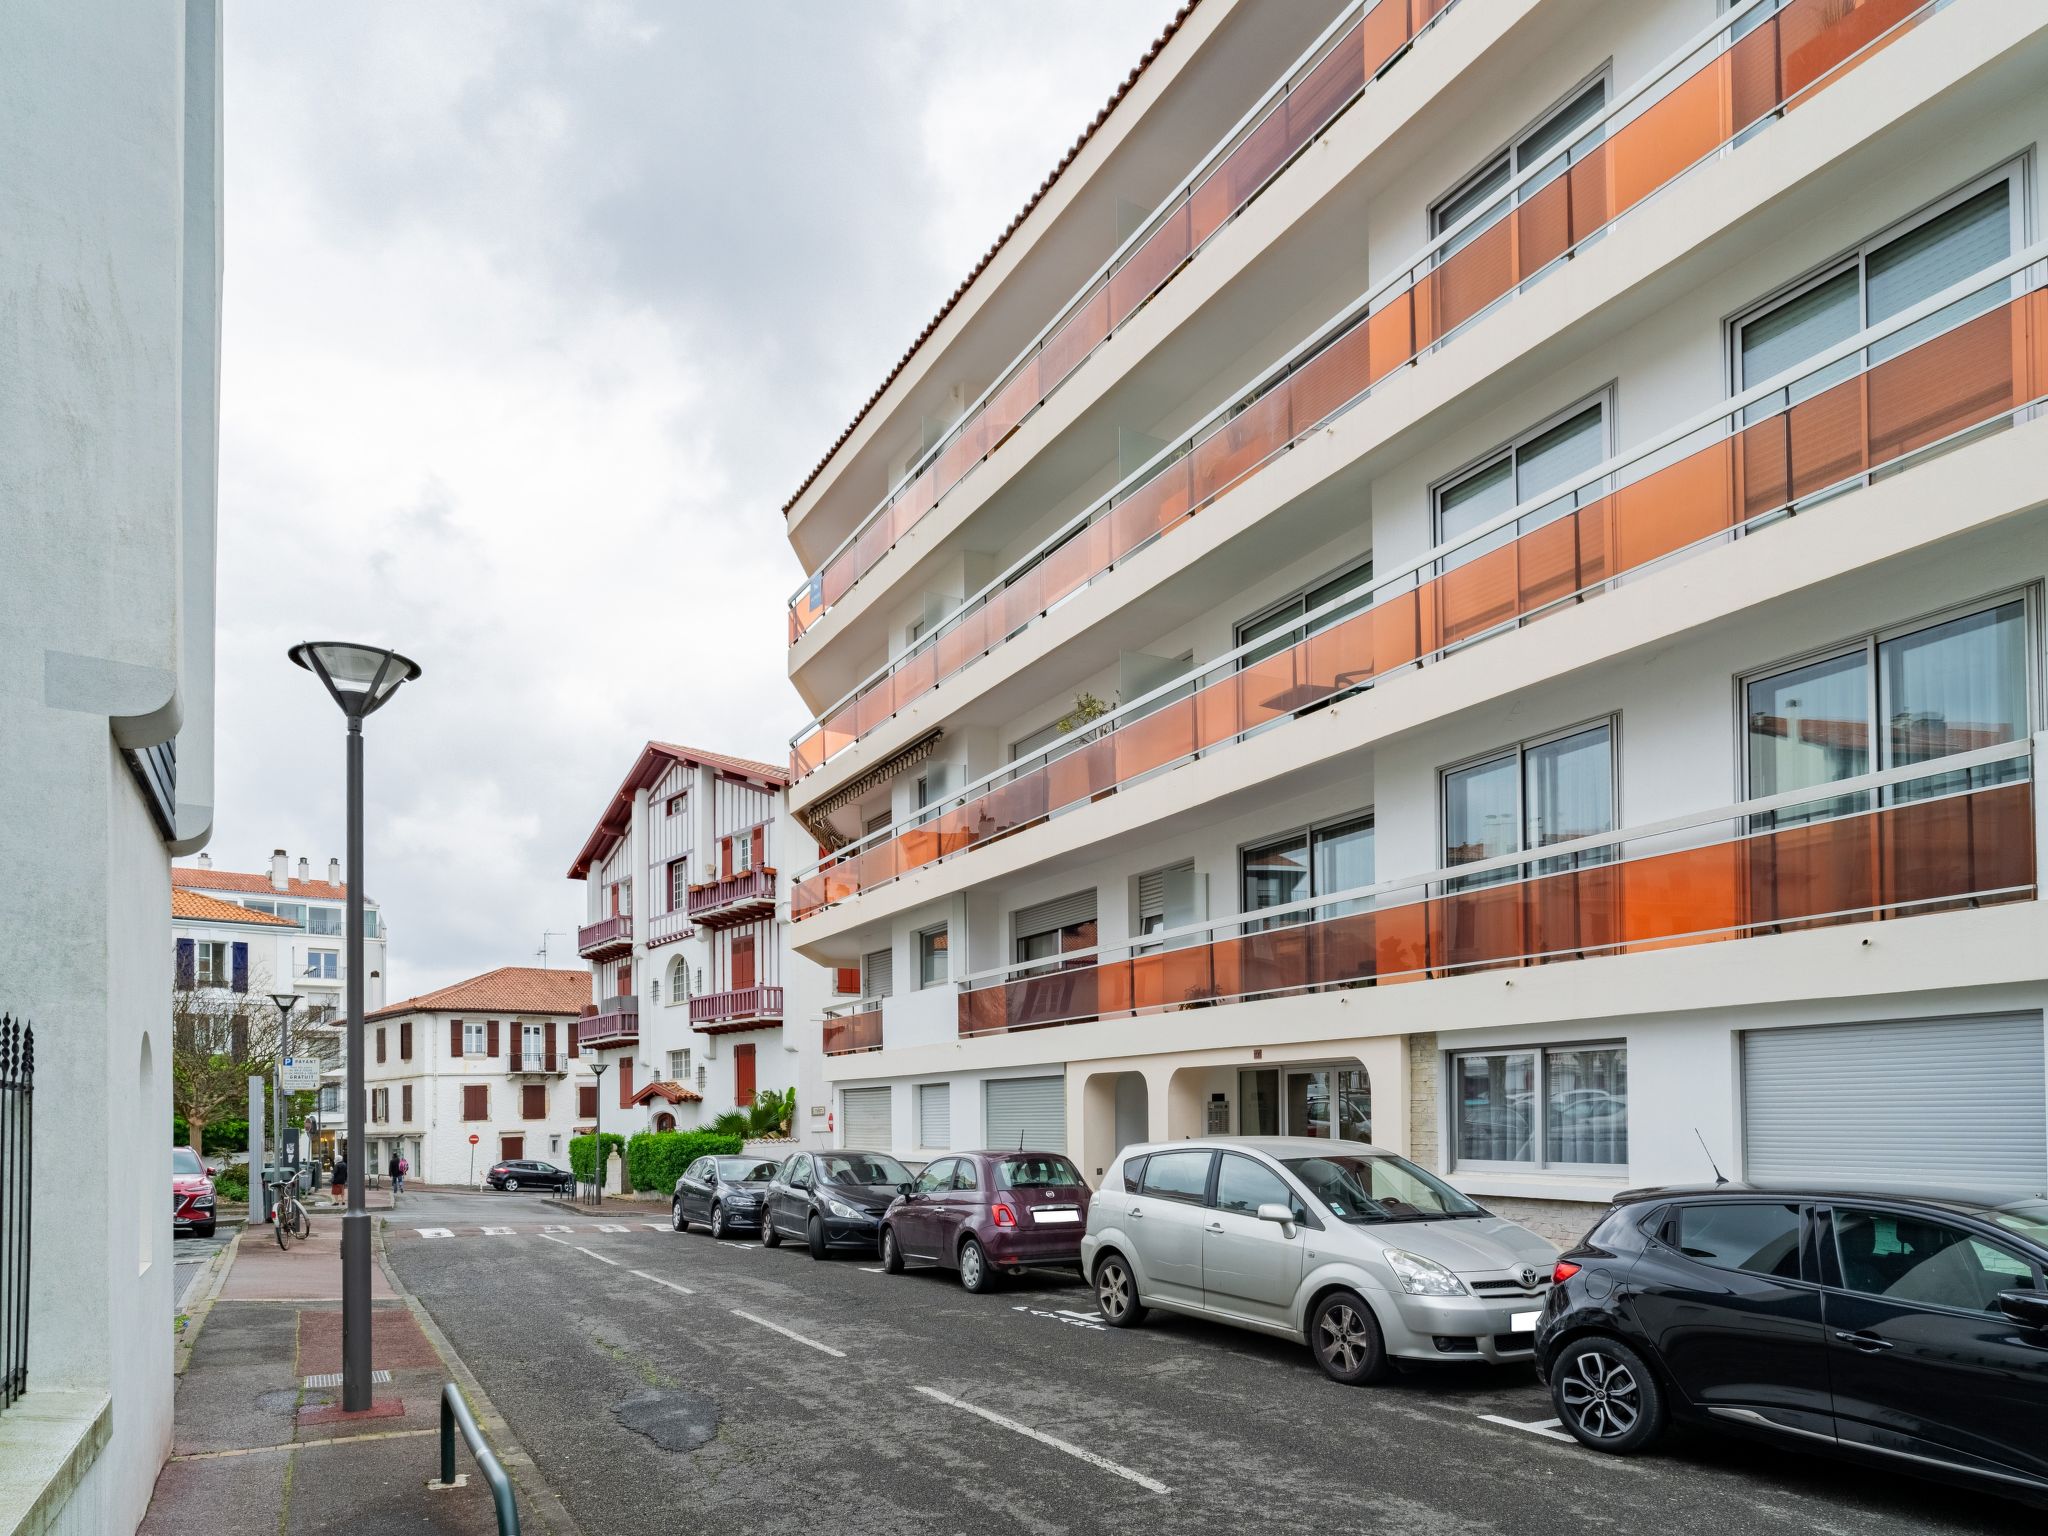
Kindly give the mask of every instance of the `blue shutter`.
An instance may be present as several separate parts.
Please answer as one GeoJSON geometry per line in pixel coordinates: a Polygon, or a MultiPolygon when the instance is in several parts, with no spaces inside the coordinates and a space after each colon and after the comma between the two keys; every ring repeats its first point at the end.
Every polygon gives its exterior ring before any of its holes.
{"type": "Polygon", "coordinates": [[[176,941],[175,986],[182,989],[190,989],[195,985],[196,964],[194,939],[182,938],[176,941]]]}
{"type": "Polygon", "coordinates": [[[247,993],[249,979],[248,946],[246,942],[233,942],[232,947],[232,990],[237,993],[247,993]]]}

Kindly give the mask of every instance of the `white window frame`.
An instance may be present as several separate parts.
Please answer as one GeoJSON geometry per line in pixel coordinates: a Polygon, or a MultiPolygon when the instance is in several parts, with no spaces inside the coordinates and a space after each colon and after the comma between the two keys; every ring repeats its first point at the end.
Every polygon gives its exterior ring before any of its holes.
{"type": "MultiPolygon", "coordinates": [[[[1443,526],[1444,497],[1459,486],[1505,461],[1509,462],[1511,488],[1520,452],[1540,437],[1592,407],[1599,407],[1602,439],[1596,462],[1604,462],[1616,453],[1618,381],[1611,380],[1434,481],[1428,489],[1429,529],[1433,544],[1440,545],[1448,540],[1443,526]]],[[[1574,492],[1559,492],[1556,502],[1570,499],[1575,510],[1607,493],[1607,485],[1604,478],[1574,492]]],[[[1488,548],[1495,547],[1490,540],[1505,544],[1563,514],[1555,512],[1550,519],[1523,527],[1521,520],[1489,537],[1488,548]]],[[[1457,555],[1435,562],[1439,572],[1456,562],[1457,555]]],[[[1521,504],[1518,493],[1509,506],[1521,504]]]]}
{"type": "Polygon", "coordinates": [[[463,1036],[463,1055],[464,1059],[485,1057],[488,1047],[487,1026],[484,1020],[466,1020],[462,1022],[463,1036]]]}
{"type": "Polygon", "coordinates": [[[1250,908],[1245,905],[1245,857],[1250,851],[1266,848],[1298,836],[1304,840],[1308,849],[1310,893],[1307,899],[1314,902],[1333,894],[1316,890],[1314,875],[1315,836],[1362,821],[1374,832],[1375,875],[1377,879],[1377,828],[1375,807],[1369,805],[1363,808],[1301,824],[1240,843],[1236,850],[1234,865],[1236,885],[1234,901],[1238,918],[1252,923],[1269,922],[1275,926],[1312,920],[1309,914],[1297,911],[1272,920],[1261,919],[1259,914],[1270,909],[1250,908]]]}
{"type": "MultiPolygon", "coordinates": [[[[1428,235],[1433,241],[1459,220],[1441,218],[1445,209],[1465,196],[1476,185],[1499,171],[1504,160],[1507,174],[1502,189],[1526,168],[1518,163],[1522,149],[1549,126],[1596,84],[1601,87],[1601,103],[1594,111],[1596,117],[1614,104],[1611,58],[1569,88],[1511,138],[1480,159],[1475,167],[1430,203],[1427,214],[1428,235]]],[[[1609,125],[1593,124],[1571,145],[1572,151],[1585,152],[1605,141],[1609,125]]],[[[1538,186],[1526,186],[1516,191],[1507,206],[1518,207],[1548,186],[1553,177],[1538,186]]],[[[1472,227],[1467,241],[1488,229],[1501,215],[1472,227]]],[[[1443,265],[1456,251],[1439,251],[1432,265],[1443,265]]],[[[1567,164],[1577,164],[1578,153],[1567,164]]]]}
{"type": "Polygon", "coordinates": [[[1622,810],[1621,745],[1622,714],[1618,711],[1588,718],[1571,725],[1532,736],[1442,765],[1438,768],[1436,798],[1438,867],[1452,871],[1448,843],[1448,779],[1452,775],[1511,755],[1515,762],[1518,846],[1511,854],[1527,856],[1531,861],[1547,858],[1542,849],[1529,847],[1526,759],[1530,750],[1606,725],[1609,735],[1611,807],[1609,831],[1625,827],[1622,810]]]}
{"type": "MultiPolygon", "coordinates": [[[[1543,1173],[1558,1177],[1627,1178],[1629,1164],[1546,1162],[1549,1060],[1552,1052],[1620,1050],[1625,1069],[1630,1050],[1627,1038],[1604,1037],[1582,1041],[1556,1040],[1454,1049],[1444,1053],[1442,1071],[1444,1116],[1441,1121],[1450,1131],[1444,1139],[1445,1167],[1451,1173],[1543,1173]],[[1460,1065],[1466,1057],[1533,1055],[1535,1063],[1532,1098],[1535,1111],[1531,1140],[1535,1156],[1533,1161],[1462,1158],[1458,1150],[1462,1137],[1461,1117],[1463,1110],[1460,1065]]],[[[1632,1120],[1633,1080],[1627,1102],[1629,1144],[1632,1156],[1635,1142],[1632,1120]]]]}
{"type": "Polygon", "coordinates": [[[197,940],[194,944],[193,984],[195,988],[218,988],[232,986],[232,952],[228,941],[197,940]]]}
{"type": "Polygon", "coordinates": [[[307,962],[302,974],[308,979],[336,980],[340,979],[341,970],[340,951],[332,949],[318,949],[308,948],[307,953],[307,962]],[[331,970],[327,965],[332,962],[331,970]]]}
{"type": "MultiPolygon", "coordinates": [[[[1310,612],[1306,599],[1309,592],[1357,577],[1359,584],[1357,595],[1362,599],[1361,606],[1371,606],[1370,588],[1374,563],[1372,554],[1368,553],[1341,567],[1334,576],[1307,582],[1235,623],[1232,629],[1233,649],[1274,638],[1270,635],[1247,638],[1247,632],[1263,622],[1281,615],[1282,611],[1292,606],[1298,606],[1297,621],[1310,612]]],[[[1242,657],[1237,665],[1239,670],[1256,664],[1242,657]]],[[[1317,621],[1320,626],[1327,625],[1328,619],[1317,621]]],[[[1283,629],[1272,633],[1284,634],[1290,631],[1283,629]]]]}
{"type": "Polygon", "coordinates": [[[678,1049],[673,1049],[668,1052],[668,1063],[669,1079],[686,1085],[690,1084],[692,1072],[691,1049],[686,1047],[678,1049]]]}
{"type": "Polygon", "coordinates": [[[915,936],[915,951],[918,963],[917,990],[935,989],[949,986],[952,978],[950,955],[949,924],[941,923],[918,931],[915,936]],[[941,960],[942,974],[933,977],[927,976],[927,965],[931,953],[926,947],[934,938],[944,942],[945,947],[936,951],[941,960]]]}

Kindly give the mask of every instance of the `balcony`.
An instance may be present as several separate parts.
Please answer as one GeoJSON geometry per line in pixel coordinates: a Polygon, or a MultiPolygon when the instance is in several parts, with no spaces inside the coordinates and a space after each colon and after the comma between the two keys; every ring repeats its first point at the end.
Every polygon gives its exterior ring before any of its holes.
{"type": "Polygon", "coordinates": [[[650,950],[694,936],[695,929],[686,910],[677,909],[649,916],[646,926],[645,947],[650,950]]]}
{"type": "Polygon", "coordinates": [[[966,412],[961,421],[913,467],[789,600],[789,638],[792,646],[870,569],[1070,378],[1094,351],[1162,289],[1329,124],[1353,103],[1455,0],[1355,0],[1280,80],[1274,83],[1237,128],[1202,159],[1167,199],[1055,315],[966,412]]]}
{"type": "Polygon", "coordinates": [[[1047,538],[805,727],[791,742],[791,772],[800,779],[1159,539],[1185,527],[1193,517],[1558,265],[1640,205],[1846,73],[1934,7],[1928,0],[1867,0],[1853,8],[1827,0],[1794,0],[1730,45],[1726,24],[1671,60],[1604,111],[1579,138],[1559,145],[1297,346],[1287,356],[1047,538]]]}
{"type": "Polygon", "coordinates": [[[1558,843],[1537,860],[1523,852],[1146,938],[1143,946],[1103,947],[1056,969],[1018,966],[970,979],[958,997],[958,1034],[964,1037],[1310,993],[1415,982],[1494,969],[1540,966],[1988,906],[2037,896],[2034,743],[2022,741],[1742,803],[1699,816],[1558,843]]]}
{"type": "Polygon", "coordinates": [[[760,867],[731,877],[691,888],[688,894],[688,916],[698,926],[714,930],[773,915],[776,895],[776,871],[771,867],[760,867]]]}
{"type": "Polygon", "coordinates": [[[584,1050],[603,1049],[635,1044],[638,1033],[638,996],[617,996],[608,1000],[593,1014],[586,1015],[575,1021],[579,1047],[584,1050]]]}
{"type": "Polygon", "coordinates": [[[629,951],[633,942],[633,927],[631,913],[618,913],[581,928],[578,932],[578,952],[581,957],[594,960],[606,958],[629,951]]]}
{"type": "Polygon", "coordinates": [[[515,1051],[509,1054],[507,1068],[508,1074],[519,1075],[560,1076],[566,1072],[566,1060],[557,1052],[551,1051],[524,1053],[515,1051]]]}
{"type": "Polygon", "coordinates": [[[870,834],[798,877],[790,910],[796,921],[925,866],[993,842],[1163,770],[1227,749],[1250,733],[1387,681],[1469,644],[1502,636],[1655,565],[1704,551],[1735,537],[1768,537],[1771,523],[1969,433],[2024,418],[2048,391],[2048,241],[2008,258],[1537,499],[1517,505],[1414,562],[1305,616],[1289,649],[1248,661],[1264,637],[1162,686],[900,824],[870,834]],[[1908,335],[1918,344],[1868,365],[1874,347],[1908,335]],[[1840,366],[1862,371],[1800,397],[1840,366]]]}
{"type": "Polygon", "coordinates": [[[881,999],[866,999],[825,1013],[822,1031],[823,1053],[829,1057],[881,1050],[883,1046],[883,1022],[881,999]]]}
{"type": "Polygon", "coordinates": [[[731,1033],[779,1026],[782,1020],[784,990],[779,986],[758,986],[696,996],[690,999],[690,1017],[693,1030],[707,1034],[731,1033]]]}

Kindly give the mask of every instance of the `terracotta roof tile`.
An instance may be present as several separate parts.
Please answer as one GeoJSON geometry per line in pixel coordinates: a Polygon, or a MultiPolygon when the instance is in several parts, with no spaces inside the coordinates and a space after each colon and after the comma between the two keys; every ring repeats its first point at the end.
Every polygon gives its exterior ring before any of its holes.
{"type": "Polygon", "coordinates": [[[236,923],[293,928],[298,926],[289,920],[256,911],[194,891],[174,887],[171,892],[171,914],[174,919],[236,923]]]}
{"type": "Polygon", "coordinates": [[[218,890],[314,899],[343,900],[347,895],[347,884],[289,878],[285,891],[277,891],[269,875],[232,872],[192,866],[178,866],[171,870],[172,885],[204,890],[218,890]]]}
{"type": "Polygon", "coordinates": [[[648,1083],[631,1097],[630,1102],[634,1104],[645,1104],[657,1095],[673,1104],[702,1101],[702,1095],[679,1082],[671,1080],[662,1080],[648,1083]]]}
{"type": "Polygon", "coordinates": [[[829,464],[871,410],[1019,228],[1048,193],[1201,2],[1186,0],[1090,123],[977,264],[960,283],[863,404],[826,453],[782,507],[785,516],[829,464]]]}
{"type": "Polygon", "coordinates": [[[685,745],[652,740],[648,745],[682,760],[700,763],[714,767],[724,767],[744,775],[764,778],[779,786],[786,785],[789,779],[789,767],[704,750],[685,745]]]}
{"type": "Polygon", "coordinates": [[[562,970],[509,966],[383,1007],[364,1016],[367,1021],[420,1012],[494,1012],[506,1015],[579,1015],[592,998],[590,972],[583,970],[562,970]]]}

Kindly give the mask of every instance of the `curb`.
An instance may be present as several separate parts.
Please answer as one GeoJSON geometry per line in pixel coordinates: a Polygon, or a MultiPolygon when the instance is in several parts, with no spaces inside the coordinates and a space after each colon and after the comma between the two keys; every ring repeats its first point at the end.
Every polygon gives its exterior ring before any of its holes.
{"type": "Polygon", "coordinates": [[[509,1425],[424,1306],[400,1281],[389,1261],[385,1240],[386,1218],[373,1225],[373,1255],[396,1296],[402,1300],[470,1406],[473,1415],[500,1462],[525,1497],[545,1530],[557,1536],[581,1536],[581,1530],[560,1499],[547,1485],[536,1463],[515,1439],[509,1425]]]}
{"type": "Polygon", "coordinates": [[[187,1369],[199,1336],[236,1257],[247,1228],[243,1226],[210,1260],[211,1272],[205,1292],[187,1315],[187,1322],[176,1343],[175,1350],[174,1377],[181,1377],[187,1369]]]}

